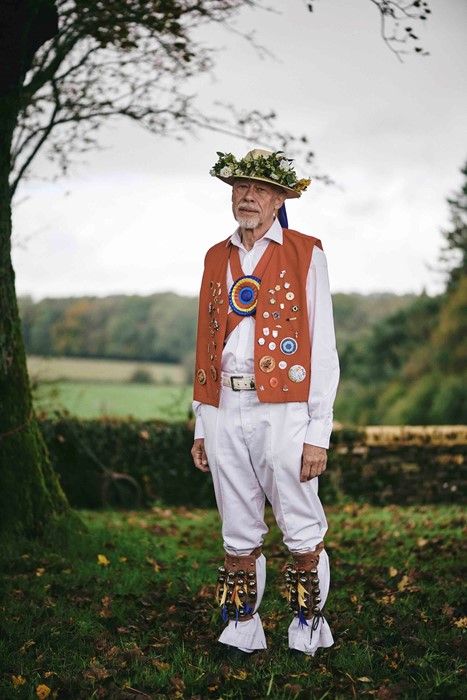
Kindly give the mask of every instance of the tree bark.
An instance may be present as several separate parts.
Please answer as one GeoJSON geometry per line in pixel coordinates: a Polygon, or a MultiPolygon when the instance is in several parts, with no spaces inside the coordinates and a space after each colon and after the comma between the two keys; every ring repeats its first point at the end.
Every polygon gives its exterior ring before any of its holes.
{"type": "Polygon", "coordinates": [[[28,536],[39,536],[52,524],[68,520],[77,522],[50,462],[46,447],[34,416],[25,353],[15,289],[15,276],[11,260],[11,201],[9,183],[11,142],[18,114],[21,107],[21,88],[26,72],[29,68],[35,51],[43,42],[52,37],[57,25],[54,3],[50,0],[10,0],[2,3],[0,38],[0,278],[0,534],[2,538],[16,534],[28,536]]]}

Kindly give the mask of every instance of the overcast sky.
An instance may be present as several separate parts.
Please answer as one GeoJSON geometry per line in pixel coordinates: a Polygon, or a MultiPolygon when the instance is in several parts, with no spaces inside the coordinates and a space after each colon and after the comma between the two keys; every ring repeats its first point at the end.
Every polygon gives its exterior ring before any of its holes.
{"type": "MultiPolygon", "coordinates": [[[[340,187],[327,187],[314,181],[301,199],[288,203],[289,226],[320,238],[327,256],[332,291],[439,292],[441,279],[430,267],[435,266],[442,241],[440,229],[448,224],[446,197],[461,185],[460,169],[466,157],[467,84],[466,0],[431,0],[432,16],[417,32],[430,57],[408,56],[402,65],[379,38],[379,16],[370,0],[317,0],[312,15],[300,0],[269,0],[272,7],[288,9],[286,15],[243,10],[237,25],[245,30],[255,26],[258,39],[275,54],[276,59],[261,59],[242,39],[220,33],[212,34],[216,45],[226,47],[217,60],[216,81],[202,77],[197,84],[200,104],[209,107],[216,100],[225,100],[246,108],[276,109],[285,128],[309,135],[319,168],[338,182],[340,187]]],[[[13,256],[18,294],[31,294],[34,298],[119,293],[147,294],[167,290],[197,295],[206,248],[235,230],[230,207],[230,187],[208,174],[219,150],[243,155],[251,146],[211,132],[181,143],[148,135],[141,128],[122,122],[104,133],[105,150],[91,155],[65,179],[54,183],[31,181],[23,185],[14,217],[13,256]]],[[[48,165],[40,158],[35,165],[36,174],[48,172],[48,165]]]]}

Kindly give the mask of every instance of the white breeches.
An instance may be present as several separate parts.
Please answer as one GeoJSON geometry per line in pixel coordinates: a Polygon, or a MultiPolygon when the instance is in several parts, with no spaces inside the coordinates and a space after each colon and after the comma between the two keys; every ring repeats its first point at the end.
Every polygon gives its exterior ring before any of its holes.
{"type": "MultiPolygon", "coordinates": [[[[324,537],[328,527],[324,511],[318,495],[318,476],[306,482],[300,482],[301,459],[305,435],[309,420],[307,402],[261,403],[255,391],[235,391],[222,386],[219,408],[204,404],[200,408],[205,435],[205,448],[213,481],[217,505],[222,522],[222,532],[225,551],[234,555],[250,554],[254,548],[262,544],[268,529],[264,521],[265,497],[270,502],[278,525],[282,531],[284,543],[290,552],[301,553],[312,550],[324,537]]],[[[259,614],[250,620],[236,624],[231,620],[218,641],[249,651],[267,647],[259,614]]],[[[331,646],[334,642],[328,623],[321,617],[317,629],[311,634],[311,626],[301,626],[296,616],[289,626],[289,647],[314,655],[317,648],[331,646]]],[[[320,555],[318,569],[322,607],[327,599],[330,581],[329,558],[324,548],[320,555]]],[[[260,605],[264,590],[266,577],[266,559],[262,554],[256,562],[257,584],[257,600],[255,612],[260,605]]]]}

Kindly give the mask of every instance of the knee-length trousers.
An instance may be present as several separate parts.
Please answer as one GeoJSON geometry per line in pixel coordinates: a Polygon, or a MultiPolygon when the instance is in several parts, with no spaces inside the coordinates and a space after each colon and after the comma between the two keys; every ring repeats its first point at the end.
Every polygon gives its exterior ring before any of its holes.
{"type": "MultiPolygon", "coordinates": [[[[264,520],[265,498],[270,502],[276,521],[282,532],[284,544],[293,553],[303,553],[311,550],[324,538],[328,525],[318,493],[318,477],[300,483],[301,460],[305,435],[309,420],[308,406],[306,402],[265,403],[258,400],[256,391],[235,391],[223,385],[221,391],[219,408],[203,403],[200,408],[205,437],[205,449],[213,482],[216,500],[222,523],[223,546],[226,552],[235,555],[246,555],[263,543],[263,539],[268,530],[264,520]]],[[[262,553],[256,562],[257,585],[257,599],[253,618],[237,624],[231,619],[218,640],[248,652],[266,647],[266,640],[258,611],[264,591],[266,579],[266,558],[262,553]]],[[[289,647],[313,655],[319,647],[330,647],[334,642],[331,631],[325,618],[321,617],[316,631],[299,623],[298,617],[293,617],[288,633],[289,647]]],[[[330,568],[328,553],[323,549],[320,555],[318,569],[322,608],[328,595],[330,580],[330,568]]]]}

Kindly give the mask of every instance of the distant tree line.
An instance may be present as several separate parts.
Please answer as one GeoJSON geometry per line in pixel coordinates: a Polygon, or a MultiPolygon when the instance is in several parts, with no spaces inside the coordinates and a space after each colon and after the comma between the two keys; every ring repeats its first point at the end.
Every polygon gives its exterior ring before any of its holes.
{"type": "MultiPolygon", "coordinates": [[[[90,357],[181,363],[194,351],[198,303],[196,298],[169,293],[157,293],[149,296],[129,296],[123,295],[103,297],[47,298],[34,303],[30,297],[22,297],[19,301],[25,342],[28,355],[90,357]]],[[[334,309],[338,343],[340,351],[351,341],[368,333],[374,323],[408,306],[416,297],[412,295],[399,296],[391,293],[364,295],[363,294],[334,294],[334,309]]]]}

